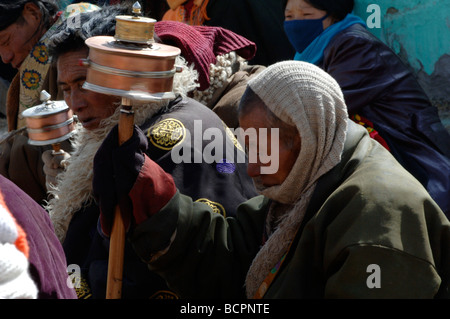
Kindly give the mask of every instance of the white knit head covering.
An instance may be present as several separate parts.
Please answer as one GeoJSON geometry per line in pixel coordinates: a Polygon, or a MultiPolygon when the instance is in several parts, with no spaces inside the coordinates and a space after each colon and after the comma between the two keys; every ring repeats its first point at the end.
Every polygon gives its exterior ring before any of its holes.
{"type": "MultiPolygon", "coordinates": [[[[255,257],[247,274],[246,281],[247,297],[252,298],[257,291],[263,296],[268,287],[263,280],[287,251],[289,246],[301,224],[318,179],[340,162],[346,136],[348,115],[342,92],[336,81],[319,67],[309,63],[297,61],[285,61],[271,65],[257,76],[248,82],[248,85],[273,113],[284,122],[297,128],[301,139],[301,148],[298,156],[289,174],[281,185],[264,187],[255,181],[255,185],[262,194],[270,198],[276,203],[288,204],[280,207],[286,210],[276,222],[277,228],[267,231],[271,235],[255,257]]],[[[271,207],[267,219],[268,223],[273,217],[277,204],[271,207]]]]}
{"type": "Polygon", "coordinates": [[[262,193],[272,199],[285,204],[293,204],[301,197],[302,193],[322,175],[336,165],[340,160],[346,134],[348,115],[342,92],[337,82],[323,70],[310,63],[295,61],[285,61],[270,66],[259,75],[248,82],[248,86],[255,92],[275,115],[288,124],[297,127],[301,138],[301,149],[298,157],[289,175],[281,185],[273,186],[262,190],[262,193]]]}

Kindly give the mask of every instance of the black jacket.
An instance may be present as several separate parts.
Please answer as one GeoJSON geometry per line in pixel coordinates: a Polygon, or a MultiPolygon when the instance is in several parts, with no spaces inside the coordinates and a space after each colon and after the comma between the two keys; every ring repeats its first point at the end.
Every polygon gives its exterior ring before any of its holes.
{"type": "Polygon", "coordinates": [[[205,25],[222,27],[232,31],[256,43],[257,49],[255,57],[248,62],[253,65],[262,65],[267,66],[274,63],[285,60],[290,60],[294,56],[295,52],[284,31],[284,11],[286,0],[214,0],[208,2],[207,9],[207,14],[210,19],[204,22],[205,25]]]}
{"type": "Polygon", "coordinates": [[[433,106],[413,74],[393,51],[361,25],[353,25],[335,36],[324,51],[324,58],[321,67],[336,79],[343,91],[350,115],[359,114],[373,123],[375,129],[387,143],[391,152],[398,161],[423,184],[448,217],[450,217],[450,135],[441,122],[439,117],[437,108],[433,106]]]}
{"type": "MultiPolygon", "coordinates": [[[[257,194],[252,181],[246,172],[247,164],[236,161],[234,166],[215,162],[208,164],[201,158],[201,163],[174,163],[171,152],[175,145],[187,145],[182,151],[191,151],[192,161],[200,152],[209,153],[204,150],[213,141],[206,139],[199,139],[199,133],[203,135],[208,128],[218,128],[226,142],[227,146],[237,152],[244,152],[235,146],[236,140],[231,139],[227,128],[217,115],[205,106],[192,99],[184,99],[178,98],[170,105],[168,109],[150,118],[140,127],[149,139],[148,148],[146,154],[172,176],[177,188],[197,201],[206,203],[216,212],[224,216],[234,216],[238,205],[257,194]],[[201,131],[193,126],[197,120],[201,122],[201,131]]],[[[109,240],[100,235],[98,220],[100,211],[96,202],[74,213],[63,244],[68,264],[76,264],[80,266],[82,273],[85,291],[79,291],[79,297],[105,298],[108,261],[109,240]]],[[[147,266],[136,254],[127,240],[125,250],[122,298],[126,299],[157,298],[171,298],[175,297],[160,277],[149,271],[147,266]]]]}

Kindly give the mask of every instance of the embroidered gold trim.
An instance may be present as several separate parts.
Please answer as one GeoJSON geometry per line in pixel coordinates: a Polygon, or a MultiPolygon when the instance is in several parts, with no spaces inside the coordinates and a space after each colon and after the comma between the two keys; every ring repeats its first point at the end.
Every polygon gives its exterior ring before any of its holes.
{"type": "Polygon", "coordinates": [[[158,291],[149,298],[150,299],[179,299],[179,298],[174,292],[166,290],[162,290],[158,291]]]}
{"type": "MultiPolygon", "coordinates": [[[[90,288],[85,278],[81,275],[79,276],[75,276],[72,278],[72,282],[78,299],[88,299],[92,297],[92,293],[90,288]]],[[[73,272],[68,272],[69,278],[73,273],[73,272]]]]}
{"type": "Polygon", "coordinates": [[[186,131],[185,127],[182,122],[176,119],[170,118],[171,119],[166,119],[159,122],[148,130],[147,135],[152,144],[157,147],[164,150],[171,150],[176,144],[181,143],[184,139],[186,135],[186,131]]]}
{"type": "Polygon", "coordinates": [[[202,198],[198,199],[194,202],[199,202],[204,203],[211,207],[213,211],[214,212],[220,214],[225,217],[226,217],[226,213],[225,209],[221,204],[210,200],[206,198],[202,198]]]}
{"type": "Polygon", "coordinates": [[[237,149],[238,149],[243,152],[245,152],[243,148],[234,134],[226,124],[222,121],[222,123],[226,132],[227,135],[231,140],[237,149]]]}

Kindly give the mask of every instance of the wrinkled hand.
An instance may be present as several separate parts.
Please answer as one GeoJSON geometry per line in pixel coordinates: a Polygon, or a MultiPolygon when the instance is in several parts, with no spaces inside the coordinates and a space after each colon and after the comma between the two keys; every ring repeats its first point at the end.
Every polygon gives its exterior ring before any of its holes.
{"type": "Polygon", "coordinates": [[[53,188],[57,185],[57,176],[64,171],[67,165],[67,161],[70,157],[70,154],[62,150],[55,154],[54,150],[48,150],[43,152],[42,156],[41,156],[44,163],[43,171],[44,171],[46,178],[46,186],[47,190],[51,190],[53,188]]]}

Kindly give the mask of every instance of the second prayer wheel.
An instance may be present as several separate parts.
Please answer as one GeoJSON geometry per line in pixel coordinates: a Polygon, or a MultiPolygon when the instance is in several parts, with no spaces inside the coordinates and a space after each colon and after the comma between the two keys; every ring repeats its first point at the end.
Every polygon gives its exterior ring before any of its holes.
{"type": "Polygon", "coordinates": [[[50,95],[44,91],[41,94],[41,99],[44,103],[30,108],[22,112],[22,115],[25,119],[29,139],[28,142],[32,145],[47,145],[59,143],[71,137],[75,128],[74,118],[72,112],[64,101],[50,101],[50,95]]]}

